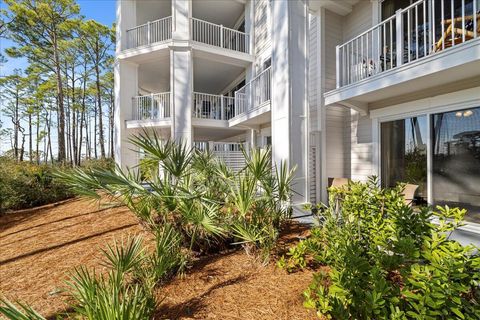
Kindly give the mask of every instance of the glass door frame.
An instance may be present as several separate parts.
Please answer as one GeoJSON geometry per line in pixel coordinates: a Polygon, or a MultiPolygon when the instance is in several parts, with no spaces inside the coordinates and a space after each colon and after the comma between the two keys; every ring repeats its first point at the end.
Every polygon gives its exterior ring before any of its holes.
{"type": "MultiPolygon", "coordinates": [[[[480,100],[477,96],[467,100],[462,100],[470,97],[469,95],[461,97],[463,92],[473,90],[475,96],[479,94],[475,92],[479,87],[469,89],[452,93],[459,96],[452,99],[437,97],[404,103],[412,106],[406,107],[402,104],[381,109],[373,110],[370,116],[372,120],[372,160],[373,171],[381,183],[382,162],[381,159],[381,123],[406,119],[414,117],[427,116],[427,133],[426,137],[427,157],[427,201],[430,206],[433,202],[432,176],[433,164],[432,140],[433,126],[433,114],[457,111],[472,108],[476,108],[480,107],[480,100]],[[416,108],[416,102],[420,105],[416,108]],[[424,108],[421,104],[425,104],[424,108]]],[[[466,225],[472,225],[480,228],[480,223],[465,221],[466,225]]]]}

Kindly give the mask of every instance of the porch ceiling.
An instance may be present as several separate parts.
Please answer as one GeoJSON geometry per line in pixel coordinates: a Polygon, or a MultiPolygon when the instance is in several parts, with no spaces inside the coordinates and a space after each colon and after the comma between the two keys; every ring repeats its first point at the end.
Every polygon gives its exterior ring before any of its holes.
{"type": "Polygon", "coordinates": [[[192,3],[192,9],[193,17],[196,18],[214,23],[216,24],[220,24],[226,27],[233,28],[235,24],[240,17],[243,13],[245,9],[244,5],[241,1],[223,0],[193,0],[192,3]]]}
{"type": "Polygon", "coordinates": [[[244,68],[237,66],[223,63],[205,58],[201,58],[196,56],[193,61],[194,73],[194,91],[203,93],[218,94],[242,74],[245,70],[244,68]]]}
{"type": "Polygon", "coordinates": [[[195,126],[193,132],[195,141],[220,141],[228,139],[245,133],[245,130],[237,130],[229,128],[216,128],[214,129],[206,127],[201,127],[195,126]]]}

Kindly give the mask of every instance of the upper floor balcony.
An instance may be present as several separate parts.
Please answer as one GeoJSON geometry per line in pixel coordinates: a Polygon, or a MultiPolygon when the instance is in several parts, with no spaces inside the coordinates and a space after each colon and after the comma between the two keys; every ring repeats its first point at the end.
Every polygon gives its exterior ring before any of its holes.
{"type": "Polygon", "coordinates": [[[172,17],[171,16],[152,21],[149,21],[146,23],[127,30],[126,33],[126,49],[138,48],[150,45],[164,42],[172,39],[172,17]]]}
{"type": "Polygon", "coordinates": [[[261,124],[270,120],[269,116],[271,108],[271,67],[269,67],[260,73],[244,86],[235,92],[235,100],[234,117],[229,122],[231,126],[233,126],[241,123],[246,124],[261,124]]]}
{"type": "Polygon", "coordinates": [[[368,109],[368,104],[425,89],[447,85],[452,82],[477,77],[480,73],[480,13],[477,0],[420,0],[403,9],[398,10],[395,14],[350,40],[336,47],[336,89],[325,94],[325,104],[339,103],[356,106],[360,109],[368,109]]]}
{"type": "Polygon", "coordinates": [[[132,119],[127,121],[127,128],[147,127],[151,126],[162,127],[162,126],[166,127],[170,126],[171,108],[170,98],[171,94],[170,92],[164,92],[160,93],[154,93],[132,97],[132,119]]]}
{"type": "MultiPolygon", "coordinates": [[[[236,51],[244,53],[249,53],[249,37],[246,33],[209,22],[195,18],[191,18],[190,31],[192,41],[228,50],[236,51]]],[[[172,17],[171,16],[153,21],[150,21],[146,23],[127,30],[126,49],[130,49],[139,48],[164,42],[172,39],[172,17]]]]}

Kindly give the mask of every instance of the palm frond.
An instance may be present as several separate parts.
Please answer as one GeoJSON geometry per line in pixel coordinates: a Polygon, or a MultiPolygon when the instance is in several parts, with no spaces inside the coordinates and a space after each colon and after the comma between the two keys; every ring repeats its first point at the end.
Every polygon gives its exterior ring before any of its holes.
{"type": "Polygon", "coordinates": [[[132,270],[141,264],[144,258],[143,251],[143,239],[139,236],[129,238],[125,241],[117,242],[115,239],[113,245],[109,245],[104,249],[102,249],[105,259],[104,264],[109,267],[115,270],[119,273],[123,273],[128,272],[132,270]]]}
{"type": "Polygon", "coordinates": [[[13,320],[47,320],[37,312],[34,309],[27,305],[19,302],[17,302],[18,306],[5,299],[0,299],[0,313],[8,319],[13,320]]]}

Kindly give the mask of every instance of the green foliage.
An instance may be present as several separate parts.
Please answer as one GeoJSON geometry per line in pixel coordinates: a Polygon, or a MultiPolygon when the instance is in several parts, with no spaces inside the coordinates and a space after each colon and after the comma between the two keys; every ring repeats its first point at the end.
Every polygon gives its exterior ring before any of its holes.
{"type": "Polygon", "coordinates": [[[449,234],[461,224],[466,211],[456,208],[438,207],[434,210],[427,208],[414,209],[406,205],[401,192],[404,186],[400,185],[393,189],[378,189],[376,178],[364,183],[350,183],[347,188],[330,189],[330,206],[320,213],[322,224],[313,230],[311,237],[302,242],[280,261],[280,266],[290,271],[306,266],[306,259],[324,265],[305,293],[306,306],[316,309],[321,316],[337,319],[478,319],[480,315],[478,303],[480,296],[480,257],[473,246],[463,246],[449,238],[449,234]],[[431,218],[436,218],[439,223],[433,223],[431,218]]]}
{"type": "Polygon", "coordinates": [[[30,307],[26,305],[21,303],[17,303],[18,307],[14,304],[9,301],[4,299],[0,299],[0,313],[8,319],[13,320],[47,320],[30,307]]]}
{"type": "Polygon", "coordinates": [[[270,150],[251,150],[249,154],[245,153],[246,165],[240,172],[233,172],[209,151],[190,150],[185,145],[161,140],[156,134],[145,131],[137,136],[130,138],[130,143],[141,150],[142,160],[139,167],[124,171],[119,168],[112,170],[86,169],[76,169],[69,172],[59,172],[58,177],[72,188],[75,193],[97,199],[102,199],[101,195],[106,195],[110,201],[126,205],[153,231],[165,224],[171,224],[180,234],[183,247],[202,253],[220,250],[230,243],[240,243],[251,253],[260,253],[266,261],[277,239],[282,223],[290,214],[291,185],[294,169],[289,170],[284,163],[272,171],[271,154],[270,150]]]}
{"type": "Polygon", "coordinates": [[[73,306],[77,314],[86,319],[97,320],[140,319],[150,319],[155,311],[156,303],[152,292],[157,283],[180,269],[186,261],[181,249],[181,236],[171,225],[167,224],[155,230],[155,248],[153,252],[147,252],[143,245],[143,240],[139,237],[129,238],[125,241],[115,242],[104,250],[105,264],[110,270],[107,275],[99,275],[82,267],[76,268],[68,284],[73,300],[73,306]]]}
{"type": "Polygon", "coordinates": [[[0,213],[10,210],[14,210],[28,208],[42,205],[66,199],[72,196],[65,184],[54,178],[51,167],[47,165],[40,165],[24,162],[17,162],[0,156],[0,213]]]}
{"type": "Polygon", "coordinates": [[[91,158],[93,159],[86,159],[82,160],[80,166],[85,169],[102,169],[113,170],[115,167],[115,162],[113,158],[103,158],[97,159],[91,158]]]}

